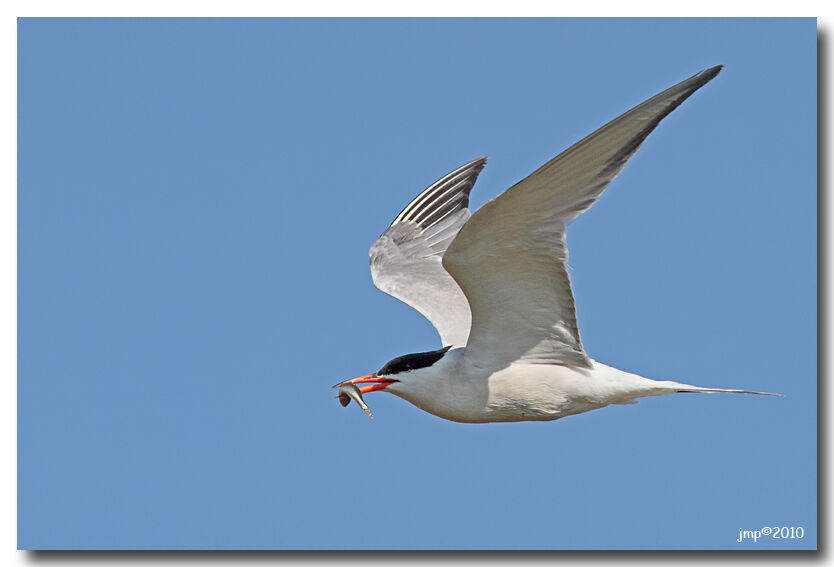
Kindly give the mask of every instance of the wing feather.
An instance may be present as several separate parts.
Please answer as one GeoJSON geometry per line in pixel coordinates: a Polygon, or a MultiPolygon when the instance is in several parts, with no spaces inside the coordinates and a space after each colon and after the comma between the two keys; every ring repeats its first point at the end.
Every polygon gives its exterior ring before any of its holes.
{"type": "Polygon", "coordinates": [[[468,208],[469,194],[487,158],[478,158],[456,169],[429,186],[400,212],[390,226],[370,248],[371,274],[376,287],[411,306],[427,318],[437,330],[444,346],[465,346],[471,322],[469,306],[460,288],[442,266],[440,259],[470,215],[468,208]]]}
{"type": "Polygon", "coordinates": [[[592,205],[659,122],[693,93],[717,75],[721,65],[702,72],[658,94],[600,128],[541,167],[526,178],[480,208],[464,226],[449,246],[443,258],[443,265],[461,287],[469,303],[473,319],[465,352],[469,359],[503,365],[522,358],[528,361],[591,368],[591,363],[582,346],[567,267],[568,253],[565,237],[567,225],[592,205]]]}

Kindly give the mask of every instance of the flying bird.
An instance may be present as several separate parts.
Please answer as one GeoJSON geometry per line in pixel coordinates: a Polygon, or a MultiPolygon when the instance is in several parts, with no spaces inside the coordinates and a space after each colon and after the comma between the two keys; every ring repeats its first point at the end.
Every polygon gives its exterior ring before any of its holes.
{"type": "Polygon", "coordinates": [[[721,64],[701,72],[656,95],[598,129],[471,214],[468,208],[469,194],[487,159],[477,158],[437,180],[406,206],[370,249],[371,274],[376,287],[413,307],[431,322],[440,335],[443,349],[401,356],[389,361],[377,372],[341,382],[339,400],[346,406],[353,398],[371,415],[361,396],[372,391],[387,391],[434,415],[457,422],[481,422],[548,421],[614,404],[632,403],[636,398],[681,392],[772,394],[731,389],[702,387],[666,380],[658,381],[613,368],[589,358],[581,342],[567,264],[566,227],[591,207],[661,120],[721,71],[721,64]]]}

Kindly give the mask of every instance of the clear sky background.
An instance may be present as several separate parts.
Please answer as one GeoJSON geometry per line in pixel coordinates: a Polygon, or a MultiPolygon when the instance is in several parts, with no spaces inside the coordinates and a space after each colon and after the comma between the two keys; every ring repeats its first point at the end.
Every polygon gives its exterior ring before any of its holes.
{"type": "Polygon", "coordinates": [[[812,548],[816,547],[816,30],[815,20],[182,20],[23,20],[19,24],[19,542],[21,548],[519,548],[812,548]],[[689,394],[652,398],[546,423],[462,425],[440,420],[387,393],[366,396],[376,419],[334,401],[330,384],[377,369],[393,356],[440,347],[436,332],[420,315],[372,287],[366,250],[408,201],[434,180],[472,158],[491,156],[471,196],[474,209],[606,121],[697,71],[723,62],[724,71],[664,120],[595,207],[572,225],[568,238],[580,329],[590,357],[652,378],[784,393],[786,398],[689,394]],[[739,530],[802,525],[804,539],[736,543],[739,530]]]}

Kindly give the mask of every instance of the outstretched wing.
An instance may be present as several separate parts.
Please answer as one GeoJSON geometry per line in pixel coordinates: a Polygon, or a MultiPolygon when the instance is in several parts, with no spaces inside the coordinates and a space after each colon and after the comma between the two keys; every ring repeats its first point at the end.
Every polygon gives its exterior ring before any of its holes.
{"type": "Polygon", "coordinates": [[[542,166],[529,176],[480,208],[460,231],[443,258],[443,265],[458,283],[467,297],[472,313],[472,324],[466,348],[466,357],[500,367],[518,359],[587,368],[592,365],[581,343],[567,266],[568,254],[565,238],[566,226],[592,205],[658,123],[695,91],[717,75],[721,65],[702,72],[666,90],[615,119],[542,166]]]}
{"type": "Polygon", "coordinates": [[[468,205],[469,194],[487,159],[483,157],[467,163],[438,180],[418,195],[395,219],[390,226],[370,248],[371,274],[376,287],[411,306],[428,319],[439,333],[444,346],[462,346],[466,344],[471,322],[469,306],[459,286],[443,268],[441,258],[449,245],[470,216],[468,205]]]}

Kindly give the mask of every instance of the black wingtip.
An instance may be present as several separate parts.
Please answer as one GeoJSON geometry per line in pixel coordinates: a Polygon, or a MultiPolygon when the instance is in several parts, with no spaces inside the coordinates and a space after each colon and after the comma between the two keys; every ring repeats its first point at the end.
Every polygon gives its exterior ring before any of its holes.
{"type": "Polygon", "coordinates": [[[703,71],[699,73],[705,76],[706,80],[710,80],[716,76],[720,73],[724,66],[722,63],[718,65],[714,66],[703,71]]]}
{"type": "Polygon", "coordinates": [[[478,176],[485,166],[489,158],[488,156],[483,156],[472,160],[465,165],[471,167],[472,172],[476,178],[478,176]]]}
{"type": "Polygon", "coordinates": [[[487,161],[488,157],[481,157],[472,160],[461,166],[439,179],[422,192],[405,207],[397,216],[391,224],[393,226],[401,222],[411,222],[425,228],[453,213],[468,206],[469,195],[479,175],[487,161]]]}
{"type": "Polygon", "coordinates": [[[701,71],[686,81],[684,81],[684,84],[690,82],[693,92],[698,89],[717,76],[723,68],[723,64],[720,64],[701,71]]]}

